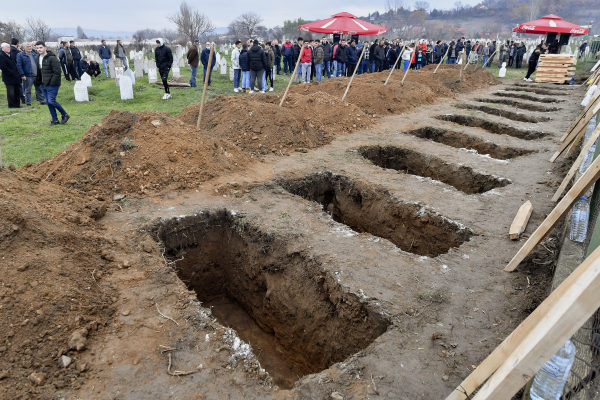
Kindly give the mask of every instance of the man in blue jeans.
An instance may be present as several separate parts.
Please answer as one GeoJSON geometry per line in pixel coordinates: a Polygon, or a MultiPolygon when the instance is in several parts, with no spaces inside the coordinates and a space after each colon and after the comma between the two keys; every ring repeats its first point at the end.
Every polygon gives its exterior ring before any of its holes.
{"type": "Polygon", "coordinates": [[[331,77],[332,71],[332,65],[331,67],[332,61],[332,47],[328,42],[326,37],[324,36],[322,39],[321,45],[323,46],[323,50],[324,54],[323,57],[323,66],[324,70],[327,74],[328,79],[332,78],[331,77]]]}
{"type": "Polygon", "coordinates": [[[292,60],[294,52],[293,46],[294,47],[289,38],[287,38],[285,42],[282,46],[282,53],[284,64],[284,74],[293,73],[293,62],[292,60]]]}
{"type": "Polygon", "coordinates": [[[36,79],[43,93],[52,118],[50,126],[66,123],[70,117],[60,104],[56,100],[57,95],[61,84],[61,67],[60,62],[56,56],[51,51],[47,51],[46,45],[42,40],[36,43],[36,49],[39,55],[37,66],[37,75],[36,79]],[[62,117],[60,123],[56,111],[60,112],[62,117]]]}
{"type": "MultiPolygon", "coordinates": [[[[358,67],[357,75],[358,75],[369,72],[370,60],[370,51],[369,42],[365,41],[363,44],[362,50],[360,50],[364,53],[360,64],[358,67]]],[[[360,58],[360,54],[359,52],[359,56],[360,58]]]]}
{"type": "Polygon", "coordinates": [[[210,55],[211,43],[207,41],[205,49],[202,50],[201,55],[201,63],[203,64],[204,70],[203,81],[204,83],[206,79],[207,69],[209,70],[208,73],[209,76],[208,81],[208,85],[212,85],[211,84],[212,71],[216,63],[216,57],[213,51],[213,56],[210,68],[208,66],[210,55]]]}
{"type": "Polygon", "coordinates": [[[336,69],[334,77],[345,76],[346,64],[348,60],[348,50],[346,46],[346,41],[342,39],[340,43],[337,47],[335,52],[334,59],[337,63],[336,69]]]}
{"type": "Polygon", "coordinates": [[[107,78],[109,78],[109,68],[108,64],[112,56],[112,53],[110,49],[106,44],[106,40],[102,40],[101,45],[98,49],[98,53],[100,57],[102,60],[105,72],[107,78]]]}
{"type": "Polygon", "coordinates": [[[194,43],[188,52],[186,58],[191,70],[191,75],[189,83],[191,87],[197,87],[196,80],[197,68],[199,64],[199,54],[198,49],[199,43],[199,39],[194,39],[194,43]]]}

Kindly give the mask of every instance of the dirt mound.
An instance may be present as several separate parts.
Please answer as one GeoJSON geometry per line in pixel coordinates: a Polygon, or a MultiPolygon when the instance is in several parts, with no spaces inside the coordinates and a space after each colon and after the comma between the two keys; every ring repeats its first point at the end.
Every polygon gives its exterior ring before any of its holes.
{"type": "Polygon", "coordinates": [[[79,388],[89,377],[89,366],[77,360],[80,351],[85,351],[84,343],[92,340],[104,330],[114,309],[111,304],[116,292],[109,286],[103,286],[103,277],[109,273],[109,262],[101,257],[107,257],[103,247],[109,245],[94,231],[101,228],[95,221],[104,215],[106,207],[91,197],[42,181],[36,176],[0,168],[0,252],[3,256],[0,265],[0,306],[2,317],[0,328],[0,352],[3,362],[0,368],[0,399],[31,398],[51,398],[54,391],[66,387],[79,388]],[[72,362],[67,368],[58,367],[62,355],[69,357],[72,362]],[[79,340],[69,340],[78,329],[79,340]]]}
{"type": "Polygon", "coordinates": [[[438,65],[429,65],[419,70],[414,74],[409,73],[409,77],[417,79],[418,82],[427,81],[435,81],[456,93],[467,93],[475,90],[492,86],[502,84],[501,80],[480,67],[469,66],[465,71],[460,72],[464,66],[458,65],[452,65],[444,64],[439,67],[436,74],[433,73],[438,65]],[[460,77],[461,81],[457,83],[460,77]]]}
{"type": "MultiPolygon", "coordinates": [[[[259,100],[259,96],[266,96],[260,93],[255,96],[220,96],[205,105],[201,127],[217,137],[227,139],[246,151],[255,154],[264,154],[273,153],[282,155],[293,149],[314,148],[328,143],[332,139],[326,137],[324,132],[308,122],[303,113],[280,107],[276,104],[266,102],[259,100]]],[[[185,108],[177,117],[188,124],[196,125],[200,105],[196,104],[185,108]]]]}
{"type": "Polygon", "coordinates": [[[87,131],[80,140],[49,160],[43,160],[38,164],[24,167],[42,178],[62,185],[87,191],[97,189],[105,193],[130,193],[135,192],[145,194],[153,190],[161,190],[167,187],[174,189],[195,187],[200,183],[223,173],[241,168],[248,162],[249,157],[229,142],[213,138],[202,132],[165,113],[153,112],[144,112],[112,111],[104,120],[87,131]]]}

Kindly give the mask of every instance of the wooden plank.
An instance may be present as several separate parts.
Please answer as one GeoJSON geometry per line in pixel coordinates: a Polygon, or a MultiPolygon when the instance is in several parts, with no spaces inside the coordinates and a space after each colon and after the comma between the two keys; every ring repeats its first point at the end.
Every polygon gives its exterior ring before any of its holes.
{"type": "Polygon", "coordinates": [[[498,346],[493,351],[468,377],[464,379],[461,383],[445,400],[464,400],[468,397],[464,395],[463,389],[469,396],[491,376],[504,362],[507,358],[523,341],[531,332],[545,317],[551,308],[560,301],[567,292],[592,265],[590,256],[564,280],[564,282],[555,290],[498,346]]]}
{"type": "Polygon", "coordinates": [[[559,72],[559,73],[575,71],[577,69],[575,68],[564,68],[548,67],[544,67],[540,66],[537,70],[539,74],[539,72],[559,72]]]}
{"type": "Polygon", "coordinates": [[[572,141],[576,138],[583,128],[587,126],[592,117],[600,111],[600,102],[597,102],[593,109],[588,110],[586,114],[569,134],[565,139],[559,148],[555,153],[549,161],[552,162],[570,145],[572,141]]]}
{"type": "Polygon", "coordinates": [[[586,154],[588,149],[595,143],[600,135],[600,126],[595,129],[593,133],[583,147],[581,153],[572,165],[570,169],[565,177],[562,182],[557,191],[551,200],[554,202],[558,201],[558,200],[568,184],[579,168],[586,154]]]}
{"type": "Polygon", "coordinates": [[[597,90],[593,95],[588,104],[577,117],[569,128],[561,138],[558,142],[563,142],[567,136],[575,127],[584,116],[585,116],[589,109],[595,106],[597,102],[600,102],[600,90],[597,90]]]}
{"type": "MultiPolygon", "coordinates": [[[[564,344],[596,311],[600,305],[600,249],[596,249],[575,271],[583,269],[561,294],[550,307],[544,307],[547,313],[531,328],[529,333],[507,357],[499,368],[481,388],[473,400],[504,400],[509,399],[520,390],[527,381],[536,374],[539,370],[564,344]]],[[[565,280],[555,292],[563,286],[567,286],[565,280]]]]}
{"type": "Polygon", "coordinates": [[[532,203],[528,200],[520,207],[510,227],[509,231],[509,235],[510,239],[514,240],[518,239],[525,229],[530,218],[533,208],[532,203]]]}
{"type": "Polygon", "coordinates": [[[504,271],[509,272],[514,271],[525,258],[541,241],[554,227],[570,209],[574,203],[578,200],[579,196],[587,190],[592,185],[593,185],[600,176],[600,157],[598,157],[591,165],[582,177],[575,184],[557,205],[530,237],[505,268],[504,271]]]}
{"type": "Polygon", "coordinates": [[[567,149],[565,153],[564,157],[567,158],[571,157],[575,150],[576,150],[577,146],[581,140],[585,138],[585,133],[587,130],[587,126],[585,126],[571,143],[569,147],[567,149]]]}

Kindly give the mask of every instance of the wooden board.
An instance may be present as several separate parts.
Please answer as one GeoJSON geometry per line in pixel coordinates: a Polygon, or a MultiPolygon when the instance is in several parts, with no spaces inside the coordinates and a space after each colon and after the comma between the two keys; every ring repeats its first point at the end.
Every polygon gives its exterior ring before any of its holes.
{"type": "Polygon", "coordinates": [[[537,77],[552,78],[564,78],[566,79],[571,77],[574,76],[575,72],[567,72],[569,71],[557,73],[558,72],[552,72],[540,71],[542,72],[538,72],[537,77]]]}
{"type": "Polygon", "coordinates": [[[597,248],[571,275],[579,270],[583,269],[574,279],[563,282],[555,292],[565,286],[566,290],[562,290],[550,307],[543,307],[546,311],[544,317],[531,327],[529,333],[507,357],[499,368],[481,388],[472,400],[504,400],[509,399],[521,389],[525,383],[535,375],[539,370],[564,344],[596,311],[600,305],[600,248],[597,248]]]}
{"type": "Polygon", "coordinates": [[[554,155],[551,157],[550,162],[553,162],[571,143],[588,124],[592,117],[600,111],[600,102],[596,102],[593,109],[589,109],[585,116],[581,119],[572,131],[570,132],[554,155]]]}
{"type": "Polygon", "coordinates": [[[518,239],[523,232],[524,232],[531,215],[533,208],[532,203],[528,200],[520,207],[513,222],[510,227],[509,231],[509,235],[510,239],[514,240],[518,239]]]}
{"type": "Polygon", "coordinates": [[[571,167],[569,171],[563,180],[557,191],[551,200],[554,202],[558,201],[563,192],[572,178],[576,173],[580,166],[586,154],[588,149],[595,143],[600,135],[600,126],[595,129],[593,133],[589,139],[584,145],[580,154],[574,162],[571,167]]]}
{"type": "Polygon", "coordinates": [[[562,84],[571,79],[569,78],[541,78],[537,79],[536,77],[535,81],[537,82],[544,83],[558,83],[562,84]]]}
{"type": "Polygon", "coordinates": [[[566,278],[564,282],[555,290],[498,346],[493,351],[468,377],[464,379],[460,385],[445,399],[448,400],[465,400],[467,397],[462,393],[463,389],[469,396],[491,376],[504,362],[508,357],[523,341],[546,315],[554,305],[560,302],[563,297],[574,284],[578,281],[581,276],[589,270],[592,264],[590,256],[566,278]]]}
{"type": "Polygon", "coordinates": [[[593,95],[588,104],[575,120],[559,141],[561,143],[565,140],[568,135],[575,127],[580,121],[583,117],[584,118],[589,109],[595,106],[597,102],[600,102],[600,90],[597,90],[593,95]]]}
{"type": "Polygon", "coordinates": [[[546,67],[545,66],[543,67],[541,66],[537,68],[538,73],[543,72],[557,72],[561,73],[566,72],[571,72],[576,70],[576,68],[570,68],[572,67],[566,68],[546,67]]]}
{"type": "Polygon", "coordinates": [[[572,67],[576,64],[574,64],[570,62],[560,63],[562,62],[554,62],[542,61],[544,62],[540,62],[539,67],[543,66],[546,67],[557,67],[561,68],[566,67],[572,67]]]}
{"type": "Polygon", "coordinates": [[[586,191],[592,185],[593,185],[600,176],[600,157],[598,157],[591,165],[582,177],[575,184],[567,194],[563,198],[530,237],[505,268],[504,271],[509,272],[514,271],[525,258],[541,241],[554,227],[571,208],[578,199],[580,195],[586,191]]]}

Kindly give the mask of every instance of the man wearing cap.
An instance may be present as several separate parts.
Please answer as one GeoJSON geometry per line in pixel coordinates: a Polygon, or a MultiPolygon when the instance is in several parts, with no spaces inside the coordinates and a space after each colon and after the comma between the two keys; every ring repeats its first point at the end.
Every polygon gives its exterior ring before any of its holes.
{"type": "Polygon", "coordinates": [[[156,42],[157,46],[155,49],[155,54],[156,66],[160,74],[161,79],[165,90],[165,94],[163,96],[163,100],[171,99],[170,89],[168,83],[168,79],[169,73],[173,63],[172,50],[164,44],[163,39],[157,39],[156,42]]]}
{"type": "MultiPolygon", "coordinates": [[[[202,50],[201,55],[201,61],[203,65],[204,69],[204,77],[203,81],[206,81],[206,78],[207,68],[210,56],[211,43],[207,41],[205,49],[202,50]]],[[[209,72],[208,85],[212,84],[211,83],[211,79],[212,71],[216,63],[216,58],[213,53],[213,56],[209,72]]]]}
{"type": "Polygon", "coordinates": [[[190,66],[191,70],[191,75],[189,83],[191,87],[196,87],[196,79],[197,69],[199,62],[199,53],[198,51],[199,39],[195,39],[193,45],[187,54],[187,61],[190,66]]]}

